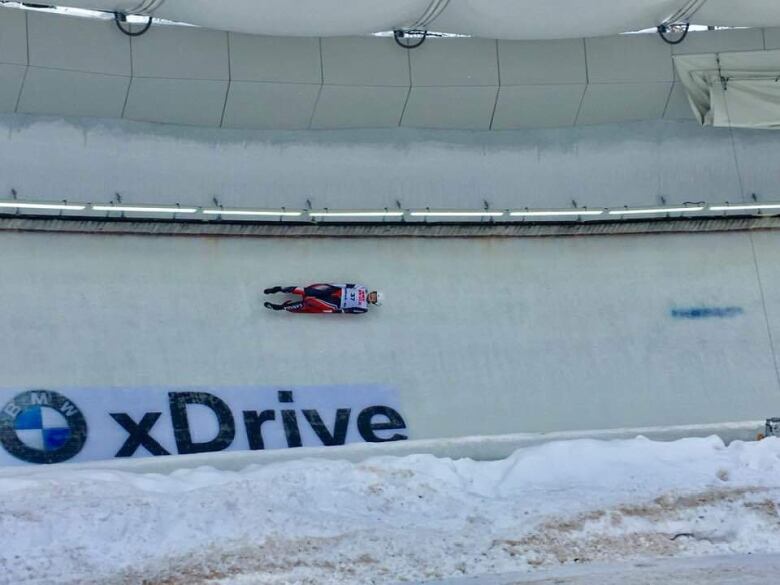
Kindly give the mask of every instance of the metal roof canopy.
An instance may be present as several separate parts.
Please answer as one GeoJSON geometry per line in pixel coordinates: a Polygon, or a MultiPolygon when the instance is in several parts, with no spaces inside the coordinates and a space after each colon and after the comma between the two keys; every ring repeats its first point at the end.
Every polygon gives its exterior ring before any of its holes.
{"type": "Polygon", "coordinates": [[[694,55],[682,55],[673,57],[678,74],[695,113],[702,124],[715,126],[776,129],[780,126],[780,49],[755,52],[730,52],[694,55]]]}
{"type": "Polygon", "coordinates": [[[780,26],[780,3],[774,0],[621,0],[490,0],[363,0],[232,0],[228,3],[221,0],[63,0],[57,5],[127,14],[148,15],[220,30],[268,35],[291,36],[333,36],[360,35],[392,30],[425,29],[472,36],[515,40],[558,39],[608,35],[654,27],[665,23],[682,21],[706,25],[744,27],[780,26]]]}

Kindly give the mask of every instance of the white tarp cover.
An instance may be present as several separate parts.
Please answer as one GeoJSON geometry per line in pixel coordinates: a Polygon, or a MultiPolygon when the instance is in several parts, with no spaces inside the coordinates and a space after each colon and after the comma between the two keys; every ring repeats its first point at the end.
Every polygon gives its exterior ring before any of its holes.
{"type": "Polygon", "coordinates": [[[677,14],[690,14],[689,20],[695,24],[731,26],[780,26],[780,0],[668,0],[143,0],[61,0],[58,5],[135,14],[151,13],[159,17],[215,29],[268,35],[315,36],[357,35],[420,26],[432,30],[490,38],[513,39],[553,39],[608,35],[654,27],[677,14]]]}
{"type": "Polygon", "coordinates": [[[696,116],[703,125],[754,128],[780,128],[780,50],[767,51],[678,56],[674,58],[678,74],[696,116]]]}

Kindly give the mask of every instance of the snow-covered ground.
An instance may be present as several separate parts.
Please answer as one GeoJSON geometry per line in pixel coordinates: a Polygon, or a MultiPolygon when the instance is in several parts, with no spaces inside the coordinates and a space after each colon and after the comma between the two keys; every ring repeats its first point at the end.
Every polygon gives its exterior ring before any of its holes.
{"type": "Polygon", "coordinates": [[[583,440],[552,443],[520,450],[506,460],[491,462],[442,459],[427,455],[374,458],[361,463],[312,459],[250,467],[238,472],[201,468],[164,475],[134,474],[121,471],[48,468],[32,474],[0,477],[0,583],[156,584],[355,584],[433,581],[468,576],[537,571],[628,561],[635,567],[658,557],[780,553],[780,439],[751,443],[735,442],[727,446],[715,437],[664,443],[641,439],[610,441],[583,440]]]}

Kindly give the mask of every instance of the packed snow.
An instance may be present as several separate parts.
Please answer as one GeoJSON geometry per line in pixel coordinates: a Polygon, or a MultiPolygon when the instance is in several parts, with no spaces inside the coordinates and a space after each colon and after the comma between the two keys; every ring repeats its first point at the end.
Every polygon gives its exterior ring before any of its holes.
{"type": "Polygon", "coordinates": [[[16,476],[5,472],[0,478],[0,583],[155,584],[354,584],[434,581],[467,576],[539,571],[544,569],[656,558],[780,553],[780,439],[726,444],[712,437],[659,443],[642,438],[613,441],[578,440],[552,443],[521,449],[505,460],[488,462],[446,459],[425,455],[373,458],[360,463],[312,459],[253,466],[237,472],[203,467],[165,475],[54,467],[16,476]]]}

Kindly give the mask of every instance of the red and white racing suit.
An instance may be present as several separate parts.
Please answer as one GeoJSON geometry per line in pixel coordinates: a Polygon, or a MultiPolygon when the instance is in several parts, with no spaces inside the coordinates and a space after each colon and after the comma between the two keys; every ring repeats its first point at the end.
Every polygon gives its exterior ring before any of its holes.
{"type": "Polygon", "coordinates": [[[354,284],[314,284],[304,287],[283,287],[281,292],[294,294],[303,296],[300,301],[287,301],[281,305],[274,306],[290,312],[301,313],[366,313],[368,308],[368,292],[365,286],[354,284]]]}

